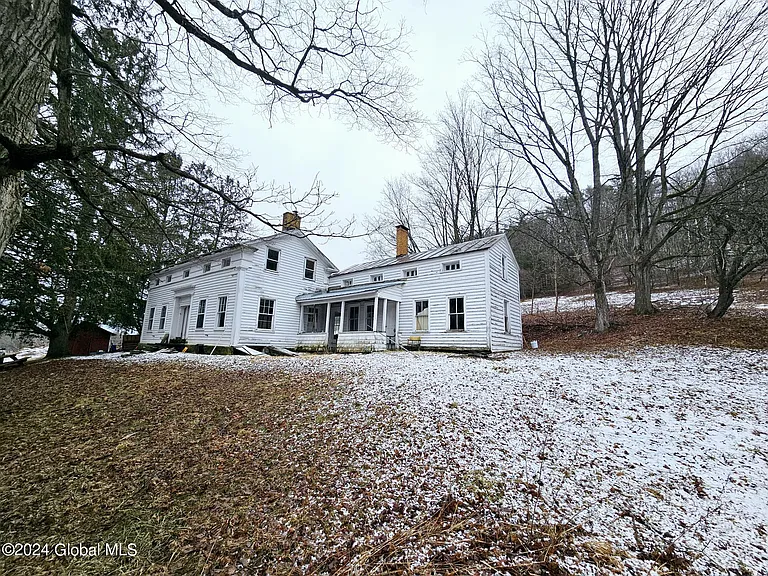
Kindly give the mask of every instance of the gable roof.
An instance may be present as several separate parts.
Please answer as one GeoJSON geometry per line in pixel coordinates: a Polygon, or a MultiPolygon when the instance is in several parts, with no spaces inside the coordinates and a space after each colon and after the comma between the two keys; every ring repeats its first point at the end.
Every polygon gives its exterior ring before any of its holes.
{"type": "Polygon", "coordinates": [[[385,259],[358,264],[336,273],[331,276],[337,276],[378,268],[448,256],[462,254],[477,251],[486,250],[507,237],[504,233],[460,243],[434,248],[423,252],[411,253],[397,257],[392,257],[385,259]]]}
{"type": "Polygon", "coordinates": [[[291,230],[278,232],[274,234],[245,241],[222,247],[215,250],[200,254],[196,256],[180,262],[174,265],[152,271],[151,276],[162,276],[163,273],[185,267],[192,263],[205,260],[214,255],[237,249],[244,248],[256,251],[258,246],[271,240],[283,237],[289,235],[300,239],[308,243],[311,247],[324,262],[328,268],[334,271],[338,271],[338,267],[307,237],[307,235],[299,230],[291,230]]]}

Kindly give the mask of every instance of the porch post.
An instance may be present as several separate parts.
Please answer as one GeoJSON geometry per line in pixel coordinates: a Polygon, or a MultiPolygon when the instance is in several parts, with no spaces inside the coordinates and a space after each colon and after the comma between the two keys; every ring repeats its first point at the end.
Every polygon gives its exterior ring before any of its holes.
{"type": "Polygon", "coordinates": [[[374,299],[374,308],[373,317],[372,330],[374,333],[378,331],[378,310],[379,298],[377,293],[374,299]]]}
{"type": "Polygon", "coordinates": [[[331,311],[331,304],[329,301],[326,305],[327,307],[326,319],[325,324],[325,333],[328,334],[329,332],[330,325],[331,311]]]}
{"type": "Polygon", "coordinates": [[[345,301],[341,300],[340,318],[339,333],[340,335],[343,331],[343,326],[345,318],[344,319],[345,309],[345,301]]]}
{"type": "Polygon", "coordinates": [[[387,321],[388,315],[387,311],[388,301],[386,298],[382,298],[382,302],[383,302],[382,306],[383,314],[382,330],[386,337],[387,331],[387,321]]]}
{"type": "Polygon", "coordinates": [[[395,338],[395,344],[396,348],[399,347],[399,337],[400,315],[400,301],[396,301],[396,315],[395,330],[394,334],[395,338]]]}

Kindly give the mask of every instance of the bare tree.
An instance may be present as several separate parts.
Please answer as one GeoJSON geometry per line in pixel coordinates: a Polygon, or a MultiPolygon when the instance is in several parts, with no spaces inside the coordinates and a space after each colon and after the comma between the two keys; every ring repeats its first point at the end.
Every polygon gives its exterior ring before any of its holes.
{"type": "Polygon", "coordinates": [[[499,34],[493,39],[487,38],[485,48],[478,60],[482,85],[481,97],[487,112],[487,122],[494,132],[499,145],[528,167],[538,186],[529,191],[544,208],[544,222],[551,222],[553,217],[560,223],[551,231],[565,235],[552,247],[582,269],[592,284],[596,310],[595,331],[602,332],[610,327],[609,305],[606,294],[606,276],[611,264],[613,247],[620,221],[618,207],[607,202],[617,200],[602,164],[603,149],[607,146],[610,106],[604,97],[604,84],[609,78],[600,54],[583,38],[601,27],[600,14],[591,3],[575,0],[545,2],[525,0],[512,4],[498,4],[494,9],[499,34]]]}
{"type": "Polygon", "coordinates": [[[382,239],[380,232],[391,235],[392,226],[399,223],[407,223],[411,230],[411,249],[426,248],[458,243],[501,232],[511,219],[516,190],[515,181],[518,175],[514,161],[508,154],[494,147],[486,127],[478,115],[477,104],[465,89],[454,99],[450,99],[438,116],[431,134],[431,142],[420,154],[420,171],[387,184],[384,201],[377,207],[375,216],[369,218],[370,250],[377,254],[392,241],[382,239]]]}
{"type": "Polygon", "coordinates": [[[716,153],[734,137],[766,117],[768,89],[768,5],[758,0],[734,3],[727,0],[680,2],[672,0],[589,0],[590,9],[600,15],[597,23],[580,33],[580,38],[597,56],[592,72],[604,78],[601,97],[610,104],[610,126],[608,130],[616,162],[619,187],[626,200],[628,235],[631,247],[636,313],[651,313],[651,270],[659,250],[681,229],[704,199],[708,176],[716,153]],[[696,166],[694,178],[690,178],[691,166],[696,166]]]}
{"type": "MultiPolygon", "coordinates": [[[[292,103],[330,107],[349,123],[376,129],[384,137],[407,139],[417,119],[409,103],[412,79],[396,58],[403,48],[403,29],[390,30],[381,18],[382,6],[378,1],[341,0],[337,1],[296,0],[265,2],[255,6],[244,0],[205,0],[194,4],[172,0],[139,0],[96,2],[92,0],[64,0],[37,2],[13,0],[1,3],[0,28],[4,41],[0,61],[0,207],[0,253],[19,218],[20,206],[16,184],[19,174],[46,162],[63,161],[74,165],[89,158],[106,156],[159,164],[176,175],[187,178],[229,203],[247,210],[241,200],[197,178],[173,161],[172,149],[181,142],[206,154],[216,150],[204,145],[212,136],[204,125],[195,122],[179,86],[185,77],[192,89],[203,81],[221,90],[253,81],[272,119],[292,103]],[[127,106],[141,113],[143,134],[128,145],[83,133],[74,121],[72,103],[74,77],[82,75],[106,80],[127,106]],[[138,50],[149,52],[152,62],[162,71],[140,95],[127,77],[132,70],[108,61],[101,49],[114,35],[135,42],[138,50]],[[152,92],[177,93],[173,106],[145,99],[152,92]],[[45,88],[52,79],[51,94],[45,88]]],[[[277,224],[261,213],[249,212],[259,223],[273,227],[277,224]]]]}

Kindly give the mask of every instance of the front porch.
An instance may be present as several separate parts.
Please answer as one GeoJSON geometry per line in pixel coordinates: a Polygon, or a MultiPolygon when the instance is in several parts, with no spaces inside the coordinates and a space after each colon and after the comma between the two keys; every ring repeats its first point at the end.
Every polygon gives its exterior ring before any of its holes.
{"type": "Polygon", "coordinates": [[[301,306],[301,325],[298,337],[297,349],[308,351],[361,352],[395,349],[399,346],[398,331],[402,282],[386,282],[369,284],[302,295],[295,298],[301,306]]]}

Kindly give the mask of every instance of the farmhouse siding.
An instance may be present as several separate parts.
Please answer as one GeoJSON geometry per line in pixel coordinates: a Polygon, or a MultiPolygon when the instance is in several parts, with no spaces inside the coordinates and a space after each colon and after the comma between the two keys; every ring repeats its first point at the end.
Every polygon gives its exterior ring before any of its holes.
{"type": "Polygon", "coordinates": [[[522,338],[522,322],[519,289],[519,268],[508,242],[498,242],[487,251],[489,266],[490,302],[490,316],[491,350],[495,352],[500,351],[521,349],[523,345],[522,338]],[[508,329],[505,329],[505,302],[507,303],[508,329]],[[506,269],[502,271],[502,259],[506,269]]]}
{"type": "Polygon", "coordinates": [[[242,300],[240,334],[239,341],[244,344],[257,346],[272,345],[295,348],[301,328],[301,306],[295,301],[298,295],[325,289],[328,284],[328,272],[327,267],[309,243],[288,235],[275,238],[264,243],[252,256],[252,266],[247,270],[242,300]],[[275,301],[272,329],[258,329],[259,305],[262,298],[275,301]],[[276,271],[267,270],[267,255],[270,248],[280,251],[276,271]],[[304,279],[305,264],[307,258],[315,261],[315,281],[304,279]]]}

